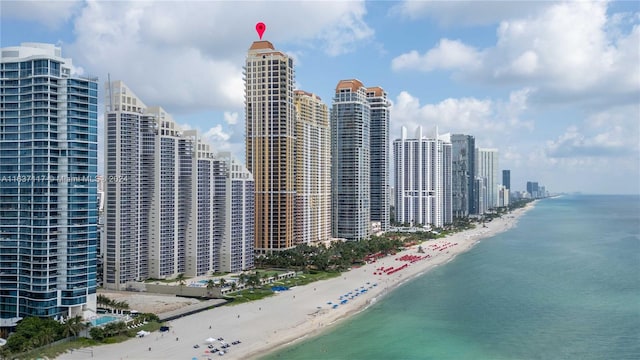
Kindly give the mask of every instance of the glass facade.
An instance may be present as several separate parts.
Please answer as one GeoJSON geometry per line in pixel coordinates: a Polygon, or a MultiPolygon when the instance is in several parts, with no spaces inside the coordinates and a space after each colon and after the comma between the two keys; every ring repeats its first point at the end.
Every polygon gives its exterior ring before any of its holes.
{"type": "Polygon", "coordinates": [[[96,286],[97,210],[97,80],[72,77],[70,61],[59,57],[60,49],[48,44],[25,46],[3,49],[0,64],[0,314],[1,326],[10,326],[16,320],[27,316],[60,317],[80,315],[95,298],[96,286]]]}
{"type": "Polygon", "coordinates": [[[367,88],[367,98],[370,104],[371,112],[370,119],[370,158],[371,162],[370,169],[370,211],[371,221],[376,222],[380,222],[380,230],[387,231],[389,227],[390,217],[390,209],[389,205],[390,197],[389,173],[390,169],[389,164],[389,141],[390,103],[384,90],[378,87],[367,88]]]}
{"type": "Polygon", "coordinates": [[[366,90],[358,80],[343,80],[338,85],[333,102],[331,114],[332,198],[332,232],[334,237],[350,240],[360,240],[369,238],[370,234],[370,125],[371,108],[366,96],[366,90]]]}

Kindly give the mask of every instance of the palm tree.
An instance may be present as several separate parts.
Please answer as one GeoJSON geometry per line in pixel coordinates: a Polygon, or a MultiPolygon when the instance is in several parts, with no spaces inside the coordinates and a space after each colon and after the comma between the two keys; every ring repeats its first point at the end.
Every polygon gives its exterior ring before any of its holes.
{"type": "Polygon", "coordinates": [[[211,289],[212,291],[214,287],[215,289],[215,284],[213,280],[211,279],[210,278],[207,282],[206,289],[207,287],[207,292],[208,296],[211,296],[211,289]]]}
{"type": "Polygon", "coordinates": [[[75,339],[81,331],[86,328],[86,324],[82,322],[82,316],[74,316],[76,317],[69,318],[64,322],[63,335],[67,337],[73,336],[75,339]]]}
{"type": "Polygon", "coordinates": [[[56,333],[54,329],[55,328],[49,327],[48,326],[43,328],[42,329],[40,333],[40,339],[41,337],[40,344],[42,345],[46,345],[50,344],[55,341],[56,333]]]}
{"type": "Polygon", "coordinates": [[[231,290],[234,291],[237,289],[237,285],[236,282],[232,282],[234,283],[231,283],[231,290]]]}
{"type": "Polygon", "coordinates": [[[220,278],[219,282],[220,288],[222,288],[226,285],[226,281],[225,278],[220,278]]]}
{"type": "Polygon", "coordinates": [[[247,275],[244,273],[242,273],[239,275],[238,282],[243,284],[246,283],[247,279],[247,275]]]}
{"type": "Polygon", "coordinates": [[[181,292],[182,292],[184,286],[186,282],[186,278],[184,274],[185,273],[178,273],[176,277],[176,281],[179,283],[181,292]]]}

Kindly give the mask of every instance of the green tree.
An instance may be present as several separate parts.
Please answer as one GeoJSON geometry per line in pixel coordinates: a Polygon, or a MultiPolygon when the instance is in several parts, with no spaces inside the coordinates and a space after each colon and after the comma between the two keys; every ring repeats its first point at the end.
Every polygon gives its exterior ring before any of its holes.
{"type": "Polygon", "coordinates": [[[209,279],[206,284],[207,292],[208,296],[211,296],[211,291],[215,288],[215,284],[213,280],[211,279],[209,279]]]}
{"type": "Polygon", "coordinates": [[[64,322],[63,326],[63,336],[68,337],[72,336],[76,338],[80,332],[86,328],[86,324],[82,322],[82,317],[78,316],[74,316],[76,317],[69,318],[64,322]]]}
{"type": "Polygon", "coordinates": [[[176,281],[179,283],[180,287],[180,291],[182,292],[185,284],[186,284],[186,278],[184,274],[185,273],[178,273],[176,277],[176,281]]]}

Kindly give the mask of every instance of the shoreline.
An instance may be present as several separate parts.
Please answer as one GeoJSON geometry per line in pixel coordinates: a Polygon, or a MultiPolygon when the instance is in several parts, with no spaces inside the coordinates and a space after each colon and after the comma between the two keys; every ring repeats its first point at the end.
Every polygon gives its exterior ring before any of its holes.
{"type": "MultiPolygon", "coordinates": [[[[284,339],[281,343],[263,353],[259,353],[253,352],[246,355],[246,359],[253,360],[259,360],[305,340],[321,335],[330,331],[336,326],[367,310],[371,306],[399,288],[440,266],[445,265],[454,260],[459,255],[470,250],[483,239],[489,238],[506,231],[516,226],[519,219],[528,211],[534,207],[537,199],[523,207],[506,214],[507,219],[500,218],[492,221],[491,224],[497,221],[506,226],[502,227],[495,227],[489,226],[479,234],[474,234],[472,239],[459,251],[455,252],[444,261],[437,263],[406,276],[402,277],[400,282],[385,287],[383,291],[367,301],[368,302],[342,315],[323,327],[313,330],[295,338],[284,339]]],[[[450,235],[444,238],[429,241],[434,242],[472,233],[479,228],[475,228],[450,235]]],[[[392,256],[401,256],[416,249],[422,244],[417,244],[407,249],[382,259],[383,260],[392,256]]]]}
{"type": "MultiPolygon", "coordinates": [[[[325,333],[344,320],[363,312],[397,288],[404,285],[437,267],[453,260],[458,255],[469,250],[482,239],[490,237],[514,227],[522,215],[535,206],[534,201],[486,224],[487,228],[479,227],[415,245],[405,250],[343,273],[338,277],[299,286],[263,299],[242,304],[220,307],[176,319],[168,323],[172,331],[165,333],[153,333],[143,338],[134,338],[121,343],[85,348],[93,351],[94,359],[160,359],[191,358],[206,359],[215,357],[225,359],[259,359],[305,340],[325,333]],[[223,337],[225,342],[241,340],[241,344],[231,346],[223,357],[209,352],[206,341],[208,337],[218,338],[223,337]],[[391,275],[381,272],[379,268],[396,269],[391,275]],[[422,245],[424,253],[417,253],[417,247],[422,245]],[[407,255],[412,262],[400,259],[407,255]]],[[[86,355],[81,349],[60,355],[57,359],[85,359],[86,355]]],[[[220,348],[220,341],[214,341],[213,346],[220,348]]]]}

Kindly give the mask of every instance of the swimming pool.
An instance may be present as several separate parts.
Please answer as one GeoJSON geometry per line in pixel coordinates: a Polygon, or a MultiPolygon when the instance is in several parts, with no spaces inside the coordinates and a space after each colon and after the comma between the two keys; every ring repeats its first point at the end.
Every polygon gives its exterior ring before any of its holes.
{"type": "Polygon", "coordinates": [[[106,315],[102,315],[90,321],[93,326],[99,326],[112,322],[120,320],[121,319],[115,316],[106,315]]]}

